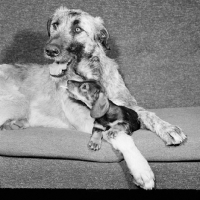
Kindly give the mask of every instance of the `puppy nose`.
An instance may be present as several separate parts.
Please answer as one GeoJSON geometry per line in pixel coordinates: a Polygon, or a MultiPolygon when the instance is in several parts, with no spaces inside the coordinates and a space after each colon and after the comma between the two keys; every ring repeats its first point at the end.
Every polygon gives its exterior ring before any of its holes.
{"type": "Polygon", "coordinates": [[[50,45],[47,45],[45,49],[45,53],[50,57],[56,57],[60,54],[60,50],[57,46],[49,44],[50,45]]]}

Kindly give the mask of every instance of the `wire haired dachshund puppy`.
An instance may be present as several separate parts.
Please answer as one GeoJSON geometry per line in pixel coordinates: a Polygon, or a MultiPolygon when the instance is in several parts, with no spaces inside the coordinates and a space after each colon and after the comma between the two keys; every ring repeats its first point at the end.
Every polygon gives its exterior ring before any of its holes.
{"type": "Polygon", "coordinates": [[[72,97],[78,100],[80,100],[88,106],[91,110],[90,114],[92,118],[95,118],[94,125],[91,138],[88,145],[90,149],[95,150],[99,150],[101,146],[101,141],[103,136],[103,132],[107,131],[107,138],[115,138],[118,132],[123,131],[130,136],[136,130],[140,129],[140,122],[138,119],[138,115],[135,111],[123,106],[119,106],[115,104],[106,97],[105,91],[101,85],[97,81],[93,80],[89,80],[81,82],[75,81],[70,79],[67,86],[71,96],[72,97]]]}
{"type": "Polygon", "coordinates": [[[155,178],[153,173],[147,161],[140,152],[135,145],[133,139],[130,135],[131,135],[133,131],[140,129],[140,122],[138,118],[138,114],[134,111],[128,108],[123,106],[119,106],[115,104],[106,97],[106,93],[104,88],[97,81],[91,80],[80,82],[72,80],[68,80],[67,84],[67,88],[69,92],[70,97],[74,98],[81,101],[87,105],[91,109],[90,112],[91,117],[95,119],[91,137],[88,145],[90,149],[95,150],[99,150],[101,146],[102,137],[103,138],[112,145],[114,149],[118,150],[122,153],[130,172],[134,176],[133,182],[137,185],[145,189],[152,189],[154,186],[154,182],[155,178]]]}

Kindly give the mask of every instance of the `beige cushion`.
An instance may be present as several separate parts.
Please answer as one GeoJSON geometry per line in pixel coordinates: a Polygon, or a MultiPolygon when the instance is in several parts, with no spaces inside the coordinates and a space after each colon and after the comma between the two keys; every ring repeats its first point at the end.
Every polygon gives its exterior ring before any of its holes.
{"type": "MultiPolygon", "coordinates": [[[[122,155],[111,147],[111,145],[106,142],[102,142],[102,148],[98,151],[90,151],[87,146],[90,136],[89,134],[75,131],[70,131],[62,129],[46,128],[41,128],[29,128],[24,130],[6,131],[2,131],[0,137],[0,154],[9,156],[32,157],[43,157],[58,158],[93,161],[100,162],[118,162],[123,159],[122,155]]],[[[163,141],[152,132],[145,130],[136,131],[132,136],[137,146],[144,156],[150,161],[174,161],[195,160],[199,160],[200,156],[200,107],[190,107],[186,108],[173,108],[157,109],[151,110],[163,119],[173,124],[179,125],[188,136],[188,141],[183,145],[175,147],[166,147],[163,141]]]]}

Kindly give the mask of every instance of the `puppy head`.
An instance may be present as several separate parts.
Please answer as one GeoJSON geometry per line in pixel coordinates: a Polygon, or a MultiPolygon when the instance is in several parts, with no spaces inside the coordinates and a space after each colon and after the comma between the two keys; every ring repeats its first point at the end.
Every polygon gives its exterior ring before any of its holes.
{"type": "Polygon", "coordinates": [[[107,98],[104,93],[103,89],[97,81],[90,80],[82,82],[78,82],[73,80],[70,80],[66,83],[68,83],[67,88],[68,86],[68,91],[70,92],[70,96],[85,103],[90,109],[91,107],[91,117],[95,118],[99,118],[101,117],[108,111],[109,107],[109,102],[107,98]]]}

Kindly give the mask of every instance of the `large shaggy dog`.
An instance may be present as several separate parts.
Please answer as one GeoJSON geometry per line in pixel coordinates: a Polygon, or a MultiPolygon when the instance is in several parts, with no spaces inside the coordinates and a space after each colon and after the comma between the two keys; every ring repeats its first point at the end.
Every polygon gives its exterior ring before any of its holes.
{"type": "MultiPolygon", "coordinates": [[[[80,10],[70,10],[61,6],[48,21],[48,31],[50,38],[45,48],[45,55],[55,61],[53,64],[44,66],[34,65],[9,65],[5,64],[0,66],[0,123],[1,129],[41,126],[74,129],[90,133],[92,132],[94,119],[91,118],[89,109],[84,105],[69,96],[66,86],[67,80],[71,79],[80,80],[94,79],[100,81],[105,88],[107,97],[117,105],[122,105],[136,111],[139,117],[142,128],[146,128],[157,134],[168,145],[174,145],[181,144],[186,138],[180,128],[164,121],[154,114],[138,106],[134,98],[127,89],[121,76],[118,71],[118,66],[113,60],[106,56],[106,52],[109,48],[107,42],[109,36],[107,31],[103,25],[103,20],[99,17],[94,17],[80,10]],[[93,65],[94,59],[98,58],[98,65],[93,65]]],[[[134,178],[135,183],[145,189],[150,189],[154,187],[154,176],[149,165],[136,147],[131,137],[122,133],[114,139],[103,138],[113,145],[114,148],[121,151],[134,178]]]]}

